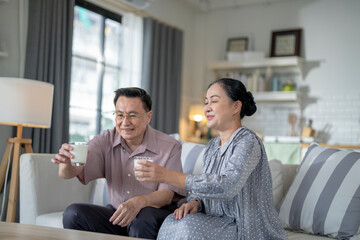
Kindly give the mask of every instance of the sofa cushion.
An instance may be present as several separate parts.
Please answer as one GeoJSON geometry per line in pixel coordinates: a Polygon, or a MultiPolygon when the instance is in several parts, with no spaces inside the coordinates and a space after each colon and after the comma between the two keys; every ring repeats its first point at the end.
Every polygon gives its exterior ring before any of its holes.
{"type": "Polygon", "coordinates": [[[356,152],[324,147],[312,143],[309,147],[293,181],[281,205],[279,215],[281,220],[286,227],[293,230],[339,238],[348,238],[359,232],[360,220],[360,153],[356,152]]]}
{"type": "Polygon", "coordinates": [[[193,143],[189,142],[184,142],[183,140],[182,145],[182,150],[181,157],[183,172],[187,174],[197,174],[201,173],[201,172],[203,157],[205,150],[206,146],[202,144],[193,143]]]}
{"type": "Polygon", "coordinates": [[[269,166],[271,171],[272,181],[273,194],[274,206],[277,207],[283,196],[283,177],[282,175],[283,165],[281,161],[277,160],[274,159],[274,160],[269,161],[269,166]]]}
{"type": "Polygon", "coordinates": [[[63,212],[54,212],[52,213],[44,214],[37,216],[36,217],[36,225],[51,227],[59,228],[63,228],[63,224],[62,220],[63,212]]]}

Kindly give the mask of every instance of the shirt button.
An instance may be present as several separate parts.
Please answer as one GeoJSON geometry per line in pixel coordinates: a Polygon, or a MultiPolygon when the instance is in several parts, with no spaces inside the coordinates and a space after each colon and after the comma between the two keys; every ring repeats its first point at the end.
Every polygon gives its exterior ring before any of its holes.
{"type": "Polygon", "coordinates": [[[127,191],[127,194],[130,194],[130,191],[127,191]]]}
{"type": "Polygon", "coordinates": [[[128,177],[132,176],[130,175],[132,174],[128,174],[128,177]]]}

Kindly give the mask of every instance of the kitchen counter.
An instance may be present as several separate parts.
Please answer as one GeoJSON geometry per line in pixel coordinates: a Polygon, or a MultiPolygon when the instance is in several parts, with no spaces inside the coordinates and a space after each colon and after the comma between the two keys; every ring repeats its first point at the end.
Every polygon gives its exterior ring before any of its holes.
{"type": "MultiPolygon", "coordinates": [[[[265,147],[266,152],[269,160],[276,159],[280,160],[283,164],[299,164],[304,157],[307,152],[309,145],[313,142],[317,140],[311,137],[287,136],[264,136],[263,142],[265,147]]],[[[320,145],[325,147],[343,149],[347,149],[356,151],[360,151],[360,145],[335,144],[317,143],[320,145]]]]}

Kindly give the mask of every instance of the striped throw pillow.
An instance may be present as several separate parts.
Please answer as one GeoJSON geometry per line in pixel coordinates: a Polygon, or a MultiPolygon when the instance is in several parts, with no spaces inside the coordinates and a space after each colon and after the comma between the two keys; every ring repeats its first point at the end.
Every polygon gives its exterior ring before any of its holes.
{"type": "Polygon", "coordinates": [[[312,234],[324,235],[341,239],[347,239],[359,232],[360,222],[360,152],[356,152],[323,147],[312,142],[308,149],[293,181],[281,205],[279,213],[280,218],[285,227],[291,230],[306,232],[312,234]]]}
{"type": "Polygon", "coordinates": [[[181,157],[183,172],[187,174],[197,174],[201,173],[201,172],[203,157],[205,150],[206,146],[202,144],[193,143],[189,142],[184,142],[183,140],[182,145],[182,150],[181,157]]]}

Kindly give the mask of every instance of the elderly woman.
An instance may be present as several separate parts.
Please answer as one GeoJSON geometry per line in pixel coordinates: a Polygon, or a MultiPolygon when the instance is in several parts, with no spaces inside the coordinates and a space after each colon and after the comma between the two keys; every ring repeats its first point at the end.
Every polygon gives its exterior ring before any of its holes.
{"type": "Polygon", "coordinates": [[[286,231],[282,227],[273,203],[271,175],[264,147],[261,141],[254,132],[243,126],[241,121],[245,115],[250,116],[256,112],[256,106],[252,95],[239,80],[225,78],[216,81],[209,86],[206,94],[204,112],[207,119],[207,126],[218,131],[220,135],[209,142],[204,155],[202,173],[198,175],[186,174],[166,169],[150,162],[144,161],[142,166],[134,169],[140,171],[136,176],[143,177],[140,181],[146,181],[161,182],[185,189],[188,194],[187,202],[166,218],[159,232],[158,239],[253,239],[257,240],[280,239],[287,239],[286,231]]]}

